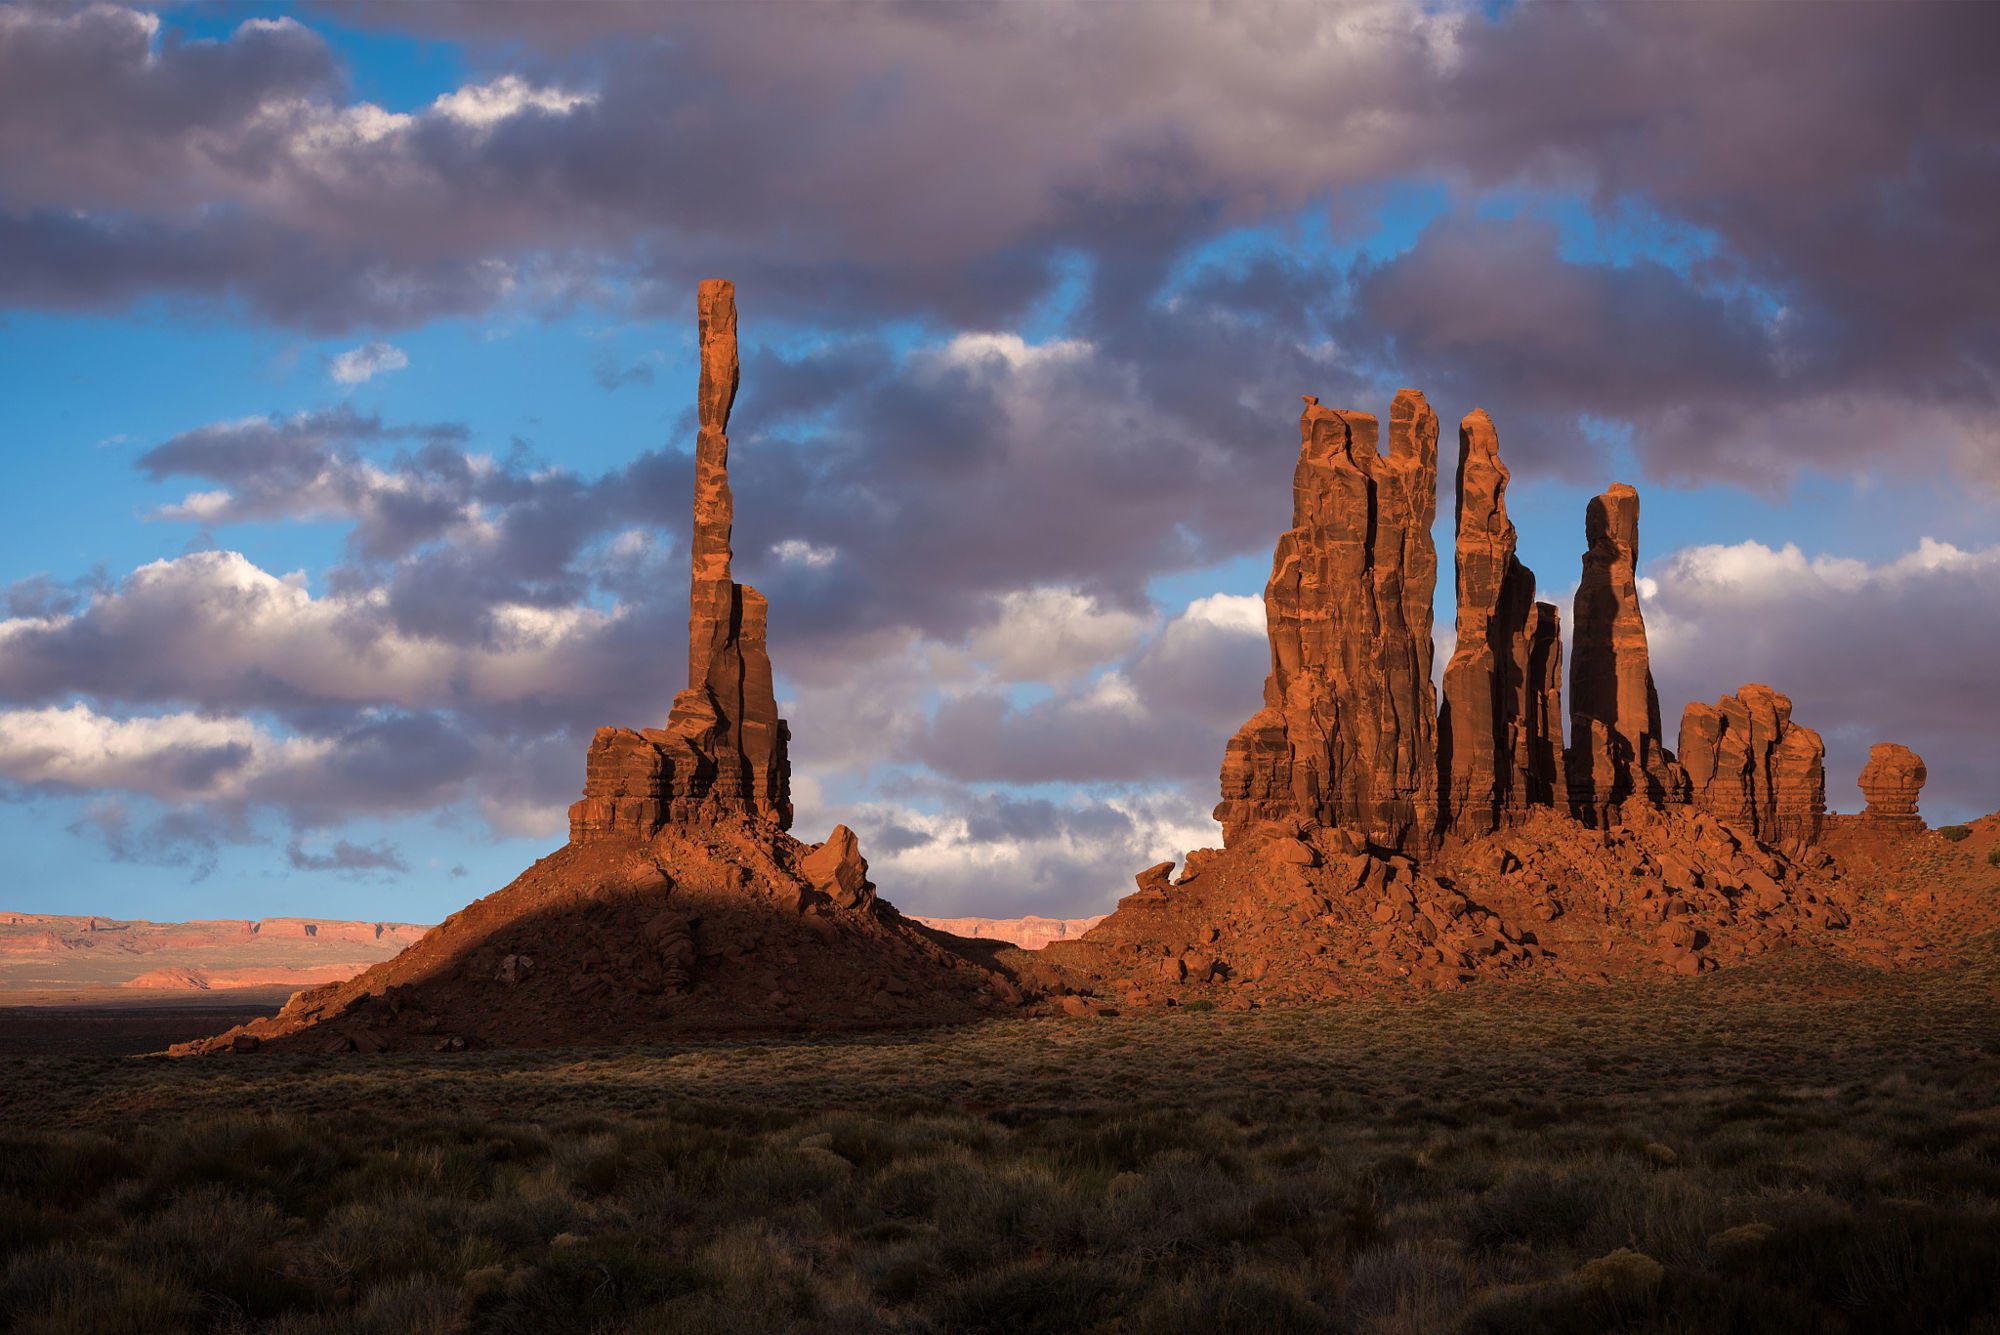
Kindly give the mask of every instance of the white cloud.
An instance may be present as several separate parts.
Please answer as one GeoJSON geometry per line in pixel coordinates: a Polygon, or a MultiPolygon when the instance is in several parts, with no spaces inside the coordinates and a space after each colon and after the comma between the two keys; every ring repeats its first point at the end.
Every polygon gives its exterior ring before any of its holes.
{"type": "Polygon", "coordinates": [[[782,563],[816,569],[829,566],[838,558],[837,548],[817,546],[801,539],[787,539],[773,545],[770,549],[772,555],[782,563]]]}
{"type": "Polygon", "coordinates": [[[1001,597],[998,617],[971,635],[970,651],[1003,681],[1062,682],[1089,673],[1132,650],[1154,621],[1148,616],[1100,604],[1096,599],[1073,588],[1045,587],[1011,592],[1001,597]]]}
{"type": "Polygon", "coordinates": [[[487,128],[527,110],[551,114],[566,115],[579,107],[596,103],[595,93],[578,93],[550,87],[537,88],[518,76],[509,74],[489,84],[466,86],[437,98],[432,105],[437,112],[468,125],[487,128]]]}
{"type": "Polygon", "coordinates": [[[100,679],[111,693],[148,699],[149,682],[176,698],[245,701],[259,696],[420,709],[570,696],[602,687],[590,667],[597,640],[621,615],[580,606],[553,608],[502,603],[491,610],[492,632],[478,642],[463,643],[397,630],[380,588],[314,598],[298,576],[280,579],[234,551],[206,551],[147,564],[70,616],[0,620],[0,692],[17,696],[50,689],[92,690],[100,679]]]}
{"type": "Polygon", "coordinates": [[[346,385],[360,384],[379,374],[406,368],[409,364],[407,356],[401,349],[383,341],[373,341],[337,355],[331,359],[330,374],[336,382],[346,385]]]}
{"type": "Polygon", "coordinates": [[[185,713],[123,719],[108,717],[79,702],[63,708],[0,711],[0,776],[22,784],[58,786],[78,790],[119,789],[143,794],[168,802],[241,800],[263,787],[279,772],[314,764],[330,752],[332,744],[323,740],[274,736],[239,717],[214,717],[185,713]]]}

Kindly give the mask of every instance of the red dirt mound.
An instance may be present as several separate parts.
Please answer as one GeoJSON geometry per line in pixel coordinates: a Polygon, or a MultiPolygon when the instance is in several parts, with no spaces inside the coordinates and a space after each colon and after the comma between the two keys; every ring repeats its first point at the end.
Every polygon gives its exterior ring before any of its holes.
{"type": "Polygon", "coordinates": [[[172,1051],[192,1053],[248,1048],[319,1051],[555,1045],[662,1040],[698,1033],[768,1029],[866,1028],[966,1021],[1002,1004],[993,975],[977,962],[977,948],[914,923],[867,892],[845,906],[801,872],[813,850],[778,829],[746,826],[695,831],[669,826],[650,840],[596,840],[564,846],[504,888],[453,915],[408,950],[352,979],[300,992],[275,1016],[172,1051]]]}

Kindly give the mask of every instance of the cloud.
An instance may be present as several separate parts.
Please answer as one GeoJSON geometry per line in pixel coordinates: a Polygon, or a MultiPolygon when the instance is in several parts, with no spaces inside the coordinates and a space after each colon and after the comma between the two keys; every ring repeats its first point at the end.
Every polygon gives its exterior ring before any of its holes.
{"type": "Polygon", "coordinates": [[[408,872],[408,863],[394,846],[384,842],[368,845],[360,845],[344,840],[335,840],[324,853],[309,849],[303,840],[294,839],[286,849],[287,860],[294,869],[308,871],[330,871],[353,875],[375,872],[408,872]]]}
{"type": "MultiPolygon", "coordinates": [[[[371,21],[473,40],[484,69],[424,107],[400,113],[350,97],[329,44],[298,21],[248,22],[220,40],[188,41],[160,16],[115,7],[8,9],[0,33],[0,299],[39,306],[113,306],[163,293],[244,303],[261,317],[321,330],[397,325],[511,302],[546,310],[580,301],[679,310],[694,277],[727,271],[762,302],[762,319],[812,323],[836,339],[893,320],[958,331],[936,358],[939,377],[1068,360],[1091,370],[1128,430],[1152,408],[1209,400],[1184,414],[1208,449],[1233,451],[1246,386],[1302,393],[1313,365],[1366,383],[1452,386],[1534,433],[1518,464],[1535,471],[1595,449],[1576,423],[1585,411],[1626,428],[1654,477],[1786,484],[1801,465],[1861,470],[1881,465],[1880,428],[1905,424],[1896,453],[1929,469],[1991,480],[1999,266],[1989,221],[2000,199],[1990,135],[2000,96],[1978,57],[2000,33],[1990,6],[1617,7],[1580,24],[1562,7],[1269,4],[1093,10],[1046,4],[845,7],[814,14],[746,7],[384,6],[371,21]],[[1446,219],[1406,252],[1400,239],[1356,267],[1301,240],[1364,241],[1401,192],[1436,200],[1446,219]],[[1027,338],[1020,326],[1078,274],[1056,337],[1027,338]]],[[[932,440],[961,423],[933,401],[932,440]]]]}
{"type": "Polygon", "coordinates": [[[337,383],[350,386],[366,382],[375,375],[406,368],[409,364],[407,355],[399,348],[385,342],[374,341],[334,356],[330,364],[330,375],[337,383]]]}

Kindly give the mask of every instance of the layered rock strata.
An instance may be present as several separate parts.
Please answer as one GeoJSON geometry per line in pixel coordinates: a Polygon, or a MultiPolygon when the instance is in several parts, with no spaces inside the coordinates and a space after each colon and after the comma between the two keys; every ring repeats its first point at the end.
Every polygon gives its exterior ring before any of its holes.
{"type": "Polygon", "coordinates": [[[1753,683],[1711,705],[1696,702],[1686,706],[1680,726],[1678,759],[1688,775],[1690,803],[1770,844],[1819,842],[1825,812],[1824,745],[1816,731],[1791,722],[1791,700],[1767,686],[1753,683]]]}
{"type": "Polygon", "coordinates": [[[739,379],[733,283],[707,279],[698,290],[700,361],[695,491],[693,505],[688,686],[677,694],[664,729],[599,728],[587,756],[584,796],[570,808],[571,838],[649,837],[667,823],[696,824],[742,816],[790,827],[788,724],[778,716],[765,637],[767,602],[757,591],[734,582],[731,574],[733,501],[728,482],[728,423],[739,379]]]}
{"type": "Polygon", "coordinates": [[[1228,742],[1221,774],[1222,800],[1215,811],[1228,843],[1262,821],[1291,820],[1348,828],[1378,847],[1397,849],[1426,845],[1436,834],[1438,797],[1431,621],[1437,562],[1430,531],[1436,510],[1437,419],[1420,392],[1403,388],[1392,401],[1388,454],[1377,452],[1378,422],[1371,415],[1329,410],[1307,395],[1295,476],[1293,527],[1278,540],[1265,600],[1273,667],[1264,686],[1264,706],[1228,742]]]}
{"type": "Polygon", "coordinates": [[[1570,700],[1571,716],[1570,744],[1566,761],[1569,801],[1574,815],[1602,828],[1623,819],[1628,804],[1649,809],[1686,799],[1686,776],[1662,743],[1661,713],[1650,667],[1646,633],[1636,587],[1639,498],[1630,485],[1616,484],[1589,503],[1586,518],[1587,549],[1574,605],[1570,700]]]}
{"type": "Polygon", "coordinates": [[[1441,820],[1448,829],[1475,836],[1519,821],[1530,807],[1550,804],[1560,775],[1560,686],[1549,696],[1550,655],[1559,674],[1561,649],[1554,607],[1534,602],[1535,578],[1516,557],[1516,531],[1505,509],[1509,471],[1499,457],[1497,434],[1488,414],[1479,409],[1462,420],[1457,474],[1455,566],[1457,598],[1456,646],[1445,670],[1437,733],[1441,820]]]}
{"type": "Polygon", "coordinates": [[[1893,833],[1921,832],[1927,828],[1918,810],[1919,793],[1928,776],[1923,760],[1907,747],[1892,743],[1876,743],[1871,748],[1870,759],[1856,780],[1867,802],[1862,821],[1869,827],[1893,833]]]}

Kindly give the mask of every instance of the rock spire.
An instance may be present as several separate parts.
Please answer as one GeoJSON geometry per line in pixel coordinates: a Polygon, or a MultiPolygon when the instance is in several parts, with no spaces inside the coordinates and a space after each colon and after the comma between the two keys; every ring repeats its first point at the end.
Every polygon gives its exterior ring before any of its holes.
{"type": "Polygon", "coordinates": [[[1868,803],[1862,817],[1866,824],[1880,830],[1902,833],[1923,831],[1927,827],[1918,811],[1918,797],[1927,777],[1926,768],[1921,758],[1907,747],[1893,743],[1876,743],[1871,748],[1870,759],[1856,780],[1868,803]]]}
{"type": "Polygon", "coordinates": [[[1505,509],[1510,472],[1499,457],[1497,433],[1487,412],[1479,409],[1464,418],[1459,429],[1455,559],[1457,610],[1455,650],[1445,669],[1438,732],[1441,819],[1448,828],[1471,836],[1518,822],[1531,806],[1550,805],[1560,776],[1560,640],[1555,607],[1534,603],[1534,574],[1516,558],[1516,531],[1505,509]]]}
{"type": "Polygon", "coordinates": [[[1817,843],[1821,835],[1825,811],[1824,746],[1816,731],[1791,722],[1791,699],[1765,685],[1752,683],[1712,706],[1698,702],[1687,705],[1679,728],[1679,759],[1689,779],[1690,803],[1768,843],[1817,843]]]}
{"type": "Polygon", "coordinates": [[[1279,820],[1343,827],[1384,848],[1408,848],[1428,843],[1435,836],[1438,799],[1431,624],[1437,562],[1430,530],[1436,508],[1437,418],[1420,392],[1403,388],[1391,404],[1388,454],[1377,453],[1378,423],[1372,415],[1326,409],[1309,395],[1300,421],[1301,449],[1295,473],[1293,527],[1279,539],[1265,597],[1272,661],[1261,710],[1243,725],[1226,748],[1217,816],[1230,843],[1255,823],[1279,820]]]}
{"type": "Polygon", "coordinates": [[[1636,587],[1639,498],[1630,485],[1616,484],[1589,503],[1586,518],[1587,551],[1574,603],[1570,743],[1566,766],[1571,808],[1578,817],[1599,826],[1618,822],[1628,801],[1651,807],[1685,799],[1686,777],[1662,743],[1661,713],[1650,667],[1646,633],[1636,587]]]}
{"type": "Polygon", "coordinates": [[[757,591],[734,582],[731,574],[733,502],[728,483],[728,423],[739,379],[733,283],[706,279],[698,288],[700,366],[691,567],[688,686],[677,694],[664,729],[599,728],[589,750],[584,798],[570,807],[572,840],[625,835],[646,838],[666,823],[691,824],[735,817],[790,826],[788,727],[776,710],[771,666],[765,642],[767,601],[757,591]]]}

